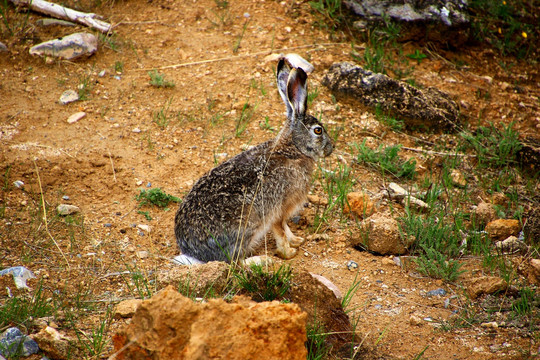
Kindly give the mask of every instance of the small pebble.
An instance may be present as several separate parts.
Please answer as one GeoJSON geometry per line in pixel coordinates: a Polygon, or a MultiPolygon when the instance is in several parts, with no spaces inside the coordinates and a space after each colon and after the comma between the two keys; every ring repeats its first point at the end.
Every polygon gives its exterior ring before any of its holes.
{"type": "Polygon", "coordinates": [[[152,186],[151,182],[148,182],[146,186],[148,188],[150,188],[152,186]]]}
{"type": "Polygon", "coordinates": [[[117,75],[116,75],[113,77],[117,80],[121,80],[121,77],[117,75]]]}
{"type": "Polygon", "coordinates": [[[99,78],[100,77],[104,77],[106,73],[106,70],[102,70],[102,71],[98,73],[99,78]]]}
{"type": "Polygon", "coordinates": [[[60,215],[68,215],[80,212],[80,208],[77,207],[77,206],[66,204],[59,204],[57,208],[57,213],[60,215]]]}
{"type": "Polygon", "coordinates": [[[144,251],[144,250],[142,251],[137,251],[136,254],[138,258],[143,259],[147,258],[149,255],[148,251],[144,251]]]}
{"type": "Polygon", "coordinates": [[[346,265],[349,270],[352,271],[358,268],[358,264],[354,261],[353,260],[349,260],[346,265]]]}
{"type": "Polygon", "coordinates": [[[20,180],[17,180],[13,182],[13,185],[18,188],[22,188],[20,187],[24,186],[24,182],[20,180]]]}
{"type": "Polygon", "coordinates": [[[105,227],[109,228],[113,226],[112,225],[111,223],[105,223],[104,226],[105,227]]]}
{"type": "Polygon", "coordinates": [[[70,197],[66,195],[62,196],[62,199],[68,201],[66,200],[70,200],[70,197]]]}
{"type": "Polygon", "coordinates": [[[86,116],[86,113],[84,112],[78,112],[73,114],[67,119],[67,123],[72,124],[80,120],[86,116]]]}
{"type": "Polygon", "coordinates": [[[132,129],[132,132],[135,133],[139,133],[142,131],[140,129],[136,127],[137,128],[132,129]]]}
{"type": "Polygon", "coordinates": [[[138,224],[137,227],[138,228],[143,231],[148,232],[150,232],[150,226],[145,224],[138,224]]]}
{"type": "Polygon", "coordinates": [[[378,304],[377,304],[373,306],[376,308],[374,309],[381,310],[382,309],[382,305],[378,304]]]}
{"type": "Polygon", "coordinates": [[[79,100],[79,96],[77,92],[73,90],[70,89],[63,92],[59,100],[59,103],[63,105],[65,105],[69,103],[74,102],[79,100]]]}
{"type": "Polygon", "coordinates": [[[497,323],[497,322],[492,321],[494,322],[490,322],[482,323],[479,325],[484,328],[490,328],[497,329],[499,327],[497,323]]]}
{"type": "Polygon", "coordinates": [[[447,292],[444,289],[440,288],[439,288],[434,290],[428,291],[426,295],[431,297],[432,296],[445,296],[447,292]]]}
{"type": "Polygon", "coordinates": [[[139,230],[139,234],[138,232],[139,236],[144,236],[145,235],[144,232],[140,231],[139,230]]]}
{"type": "Polygon", "coordinates": [[[415,315],[411,315],[409,319],[409,323],[414,326],[419,326],[423,324],[423,322],[421,318],[415,315]]]}

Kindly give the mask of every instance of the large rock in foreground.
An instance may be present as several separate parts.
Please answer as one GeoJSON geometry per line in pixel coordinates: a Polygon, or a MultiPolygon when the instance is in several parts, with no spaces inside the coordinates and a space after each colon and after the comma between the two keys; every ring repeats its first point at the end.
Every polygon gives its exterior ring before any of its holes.
{"type": "Polygon", "coordinates": [[[284,304],[277,302],[256,303],[246,298],[235,298],[235,303],[228,303],[220,299],[213,299],[206,303],[196,303],[178,293],[171,285],[139,306],[130,324],[113,337],[117,359],[151,359],[155,360],[194,359],[229,359],[234,360],[263,359],[306,359],[307,351],[305,347],[306,335],[306,314],[295,304],[284,304]]]}
{"type": "Polygon", "coordinates": [[[432,129],[454,129],[459,123],[459,107],[448,95],[434,88],[418,89],[405,82],[395,80],[385,75],[369,71],[348,62],[343,62],[332,65],[323,79],[322,83],[326,86],[338,97],[347,96],[359,101],[366,106],[374,108],[378,107],[385,112],[390,112],[405,120],[408,125],[422,126],[432,129]]]}

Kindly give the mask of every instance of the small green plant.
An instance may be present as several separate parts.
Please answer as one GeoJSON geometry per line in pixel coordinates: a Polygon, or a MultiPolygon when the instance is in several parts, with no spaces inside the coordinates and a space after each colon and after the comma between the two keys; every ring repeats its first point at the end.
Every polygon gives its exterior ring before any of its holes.
{"type": "Polygon", "coordinates": [[[262,264],[255,264],[247,268],[242,268],[233,272],[239,287],[250,294],[253,300],[259,302],[266,301],[281,300],[285,299],[287,293],[291,285],[292,275],[292,269],[287,265],[282,265],[275,271],[268,271],[262,264]]]}
{"type": "Polygon", "coordinates": [[[154,205],[162,208],[166,208],[171,202],[181,203],[181,199],[172,195],[167,194],[159,188],[154,188],[149,190],[141,189],[139,194],[135,197],[138,202],[140,207],[147,205],[154,205]]]}
{"type": "Polygon", "coordinates": [[[160,87],[171,88],[175,86],[174,82],[166,80],[165,81],[165,76],[164,74],[160,74],[157,70],[153,70],[147,73],[150,77],[150,82],[149,80],[150,85],[157,87],[160,87]]]}
{"type": "Polygon", "coordinates": [[[112,32],[111,33],[105,34],[101,33],[98,35],[98,39],[101,44],[103,44],[103,46],[108,48],[116,52],[118,52],[120,47],[120,42],[116,33],[112,32]]]}
{"type": "Polygon", "coordinates": [[[259,125],[259,127],[263,130],[268,130],[272,132],[276,131],[275,130],[275,128],[270,125],[269,121],[269,117],[267,116],[265,116],[264,120],[264,124],[262,121],[259,125]]]}
{"type": "Polygon", "coordinates": [[[523,287],[519,293],[520,297],[515,301],[513,303],[511,308],[514,313],[518,316],[528,316],[532,313],[533,307],[538,306],[539,304],[539,299],[536,294],[534,290],[529,287],[523,287]]]}
{"type": "Polygon", "coordinates": [[[309,3],[312,8],[322,19],[318,22],[322,25],[333,29],[337,28],[342,21],[343,21],[343,17],[341,9],[342,1],[340,0],[319,0],[317,1],[310,1],[309,3]]]}
{"type": "Polygon", "coordinates": [[[482,167],[491,167],[500,168],[506,166],[515,162],[517,153],[521,149],[522,145],[519,139],[519,134],[513,128],[513,122],[506,126],[504,124],[502,130],[498,130],[492,124],[488,127],[480,126],[474,133],[464,132],[460,134],[464,141],[462,148],[468,149],[472,149],[476,152],[479,165],[482,167]]]}
{"type": "Polygon", "coordinates": [[[392,130],[397,131],[401,131],[404,129],[405,125],[404,126],[404,121],[385,114],[383,112],[380,106],[377,106],[375,110],[375,116],[378,121],[391,128],[392,130]]]}
{"type": "Polygon", "coordinates": [[[308,91],[307,102],[308,106],[312,106],[311,105],[316,98],[318,97],[319,93],[319,89],[316,85],[314,88],[308,91]]]}
{"type": "Polygon", "coordinates": [[[101,318],[97,327],[91,330],[88,334],[82,331],[77,329],[75,322],[71,325],[77,330],[76,333],[78,341],[85,353],[91,358],[99,359],[103,356],[107,349],[108,344],[110,343],[109,329],[113,319],[114,312],[110,306],[106,310],[105,315],[101,318]]]}
{"type": "Polygon", "coordinates": [[[424,247],[423,246],[424,254],[422,254],[415,260],[417,264],[417,270],[426,275],[435,278],[441,279],[448,282],[454,282],[459,276],[465,272],[464,270],[460,270],[462,264],[455,260],[446,258],[447,256],[432,248],[424,247]]]}
{"type": "Polygon", "coordinates": [[[357,272],[353,281],[351,285],[343,297],[341,303],[342,307],[347,314],[352,311],[356,309],[353,308],[349,308],[350,303],[352,299],[358,290],[361,282],[358,279],[358,272],[357,272]]]}
{"type": "Polygon", "coordinates": [[[235,131],[235,137],[240,137],[244,133],[258,106],[259,105],[251,106],[247,100],[244,104],[240,113],[236,120],[235,131]]]}
{"type": "MultiPolygon", "coordinates": [[[[23,36],[32,28],[28,26],[28,20],[31,12],[27,11],[24,15],[22,15],[16,12],[14,16],[10,16],[10,11],[8,8],[8,0],[0,0],[0,17],[2,21],[1,23],[5,29],[8,36],[23,36]]],[[[0,27],[0,36],[5,34],[4,30],[0,27]]]]}
{"type": "Polygon", "coordinates": [[[137,210],[137,213],[144,216],[145,217],[147,221],[151,221],[153,219],[151,215],[150,215],[148,211],[143,211],[139,210],[138,212],[137,210]]]}
{"type": "Polygon", "coordinates": [[[57,308],[53,301],[46,296],[43,292],[43,284],[40,282],[32,297],[21,295],[7,298],[0,307],[0,328],[4,328],[10,324],[20,324],[25,326],[29,326],[32,319],[37,319],[43,317],[55,315],[57,308]]]}
{"type": "Polygon", "coordinates": [[[91,81],[90,75],[84,75],[79,78],[79,82],[78,89],[79,100],[89,100],[89,96],[91,91],[93,87],[93,85],[91,81]]]}
{"type": "Polygon", "coordinates": [[[312,229],[315,233],[319,231],[323,225],[329,223],[332,214],[333,214],[337,211],[342,217],[343,209],[347,203],[347,195],[352,189],[354,184],[354,180],[352,172],[352,168],[339,162],[335,169],[331,171],[326,170],[321,167],[319,169],[320,173],[319,178],[324,191],[327,195],[328,205],[323,208],[321,213],[317,207],[312,229]]]}
{"type": "Polygon", "coordinates": [[[133,296],[143,299],[151,298],[156,291],[155,281],[148,280],[147,274],[145,274],[135,266],[136,267],[131,267],[129,264],[125,263],[125,265],[130,276],[129,278],[121,274],[127,287],[133,296]]]}
{"type": "Polygon", "coordinates": [[[141,136],[141,147],[144,147],[144,143],[146,143],[146,148],[150,151],[152,151],[154,148],[154,143],[149,133],[148,133],[141,136]]]}
{"type": "Polygon", "coordinates": [[[386,51],[383,44],[375,42],[370,46],[366,46],[364,53],[363,59],[365,64],[365,68],[374,72],[379,73],[386,74],[387,60],[387,56],[386,51]]]}
{"type": "Polygon", "coordinates": [[[236,54],[237,54],[240,47],[241,42],[245,34],[248,24],[250,20],[250,16],[249,13],[244,13],[244,17],[245,19],[241,34],[238,37],[233,47],[233,53],[236,54]]]}
{"type": "Polygon", "coordinates": [[[262,80],[256,81],[258,80],[252,79],[251,80],[251,85],[250,83],[251,88],[255,89],[259,89],[260,92],[263,97],[267,95],[267,91],[266,88],[265,88],[262,80]]]}
{"type": "Polygon", "coordinates": [[[123,61],[116,61],[114,65],[114,69],[116,73],[123,73],[124,69],[124,65],[123,61]]]}
{"type": "Polygon", "coordinates": [[[490,44],[499,51],[503,55],[513,55],[519,58],[524,58],[535,55],[539,32],[537,25],[538,21],[531,11],[530,5],[525,1],[502,1],[480,0],[472,0],[469,6],[471,13],[471,27],[473,37],[480,42],[486,42],[490,44]]]}
{"type": "Polygon", "coordinates": [[[161,129],[165,129],[169,123],[170,122],[169,117],[169,109],[173,99],[171,98],[170,97],[160,109],[153,113],[153,120],[156,125],[158,125],[161,129]]]}
{"type": "Polygon", "coordinates": [[[224,27],[222,26],[228,25],[231,21],[230,10],[229,5],[229,1],[223,0],[214,0],[216,4],[217,10],[210,9],[210,12],[215,16],[215,20],[209,18],[208,20],[215,26],[224,27]]]}
{"type": "Polygon", "coordinates": [[[406,56],[411,59],[416,60],[418,64],[420,64],[422,60],[426,59],[427,57],[428,56],[424,54],[417,49],[416,49],[414,53],[408,54],[406,56]]]}
{"type": "Polygon", "coordinates": [[[326,342],[326,338],[328,337],[328,333],[325,332],[324,326],[318,319],[314,319],[312,323],[307,325],[307,339],[306,346],[308,353],[307,360],[322,360],[327,359],[330,350],[326,342]]]}
{"type": "Polygon", "coordinates": [[[404,161],[398,155],[402,145],[398,145],[383,147],[381,144],[377,150],[373,150],[366,145],[365,140],[360,144],[354,144],[357,154],[357,159],[358,163],[371,165],[384,174],[388,173],[398,178],[405,178],[414,179],[416,175],[416,160],[411,159],[404,161]]]}

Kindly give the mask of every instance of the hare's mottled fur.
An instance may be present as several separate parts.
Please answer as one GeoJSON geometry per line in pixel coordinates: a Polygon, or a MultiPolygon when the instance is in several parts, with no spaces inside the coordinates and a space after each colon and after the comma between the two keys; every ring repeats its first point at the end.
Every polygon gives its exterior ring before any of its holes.
{"type": "Polygon", "coordinates": [[[268,231],[272,230],[276,240],[278,254],[284,258],[293,258],[304,239],[293,235],[287,224],[287,220],[303,207],[309,189],[311,176],[318,158],[330,155],[333,150],[333,145],[322,125],[312,116],[306,115],[307,99],[307,75],[301,68],[291,68],[283,58],[278,65],[277,80],[279,92],[287,108],[287,121],[277,137],[240,154],[216,167],[199,179],[182,202],[175,219],[175,233],[178,244],[183,254],[204,262],[217,260],[235,261],[249,255],[260,243],[268,231]]]}

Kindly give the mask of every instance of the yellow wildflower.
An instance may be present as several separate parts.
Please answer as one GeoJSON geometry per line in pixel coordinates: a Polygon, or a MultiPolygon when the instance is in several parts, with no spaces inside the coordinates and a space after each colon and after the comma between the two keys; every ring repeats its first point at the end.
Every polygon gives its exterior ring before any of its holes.
{"type": "Polygon", "coordinates": [[[522,34],[521,34],[523,38],[525,38],[526,40],[527,36],[527,33],[526,32],[522,32],[522,34]]]}

